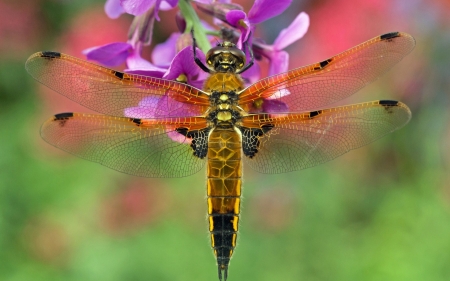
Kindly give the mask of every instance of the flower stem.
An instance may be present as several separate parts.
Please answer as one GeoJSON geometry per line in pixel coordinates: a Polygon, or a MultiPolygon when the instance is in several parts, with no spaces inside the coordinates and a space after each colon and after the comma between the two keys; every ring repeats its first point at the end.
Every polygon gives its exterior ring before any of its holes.
{"type": "Polygon", "coordinates": [[[190,33],[193,28],[196,41],[198,47],[205,53],[211,48],[211,46],[206,36],[206,32],[202,25],[198,16],[192,6],[189,0],[179,0],[178,5],[179,3],[179,8],[181,12],[186,21],[186,26],[185,33],[190,33]]]}
{"type": "Polygon", "coordinates": [[[221,35],[220,31],[216,31],[212,30],[213,31],[205,30],[205,34],[214,36],[220,38],[221,36],[221,35]]]}

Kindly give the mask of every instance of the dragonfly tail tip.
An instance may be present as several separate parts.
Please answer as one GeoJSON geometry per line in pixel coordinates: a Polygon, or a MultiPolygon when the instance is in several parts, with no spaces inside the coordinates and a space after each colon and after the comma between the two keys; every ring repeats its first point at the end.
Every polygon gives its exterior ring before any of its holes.
{"type": "Polygon", "coordinates": [[[218,273],[219,281],[225,281],[227,280],[228,266],[222,265],[218,265],[218,273]]]}

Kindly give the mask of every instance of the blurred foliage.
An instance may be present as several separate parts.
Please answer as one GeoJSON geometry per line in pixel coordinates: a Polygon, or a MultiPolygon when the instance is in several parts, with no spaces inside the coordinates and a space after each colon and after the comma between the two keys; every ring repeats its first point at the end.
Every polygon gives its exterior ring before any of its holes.
{"type": "MultiPolygon", "coordinates": [[[[319,167],[283,175],[262,175],[245,168],[243,208],[238,247],[230,265],[229,280],[409,280],[447,280],[450,275],[450,223],[449,144],[450,35],[449,6],[447,1],[416,1],[396,0],[386,6],[369,1],[305,1],[295,2],[282,18],[286,22],[302,10],[311,15],[311,28],[304,39],[289,48],[292,67],[321,60],[379,34],[400,29],[416,36],[418,48],[389,73],[353,97],[349,102],[383,98],[400,99],[411,107],[414,117],[406,127],[376,142],[319,167]]],[[[0,281],[42,280],[214,280],[217,274],[207,232],[204,173],[181,179],[138,179],[77,158],[52,148],[39,138],[39,126],[51,115],[76,106],[52,92],[47,93],[26,72],[23,66],[28,55],[43,49],[79,51],[94,44],[84,37],[77,37],[76,30],[92,30],[92,39],[102,32],[113,33],[117,28],[97,30],[95,25],[82,27],[74,18],[94,10],[101,18],[103,1],[21,1],[3,1],[0,22],[0,117],[2,121],[0,127],[0,281]]],[[[275,19],[259,28],[258,35],[271,41],[285,24],[275,19]]],[[[155,37],[163,39],[172,32],[157,24],[155,37]]],[[[162,23],[174,17],[170,13],[161,13],[162,23]]],[[[252,3],[239,1],[248,10],[252,3]]]]}

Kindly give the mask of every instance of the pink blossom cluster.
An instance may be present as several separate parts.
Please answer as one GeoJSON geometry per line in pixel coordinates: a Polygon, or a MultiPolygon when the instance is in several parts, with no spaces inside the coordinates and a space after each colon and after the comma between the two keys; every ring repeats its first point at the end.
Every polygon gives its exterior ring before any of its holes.
{"type": "MultiPolygon", "coordinates": [[[[192,28],[194,19],[182,11],[176,17],[179,32],[172,33],[165,42],[155,46],[151,55],[151,60],[143,57],[143,48],[150,45],[152,40],[154,21],[159,19],[158,12],[177,8],[179,5],[178,0],[106,0],[105,11],[110,18],[117,18],[122,14],[126,13],[136,16],[130,28],[127,42],[113,42],[102,46],[98,46],[87,49],[84,52],[88,59],[110,67],[117,66],[126,63],[125,72],[173,80],[184,74],[187,83],[196,87],[201,88],[207,75],[195,63],[193,57],[191,31],[188,27],[192,28]]],[[[205,34],[218,34],[222,40],[234,41],[241,48],[245,43],[251,47],[257,59],[266,58],[269,62],[269,75],[274,75],[288,70],[289,55],[283,49],[304,36],[309,26],[309,16],[303,12],[298,15],[289,26],[282,30],[272,45],[266,44],[259,38],[253,38],[257,25],[280,14],[288,8],[293,0],[256,0],[248,13],[244,12],[241,6],[233,3],[229,0],[197,0],[190,2],[201,11],[214,17],[214,26],[209,25],[202,21],[203,30],[199,31],[205,34]]],[[[249,82],[254,82],[260,79],[260,69],[257,61],[250,69],[242,74],[243,78],[249,82]]],[[[199,49],[197,53],[200,60],[205,61],[205,54],[199,49]]],[[[203,45],[203,51],[212,47],[203,45]]],[[[209,41],[216,40],[211,37],[209,41]]]]}

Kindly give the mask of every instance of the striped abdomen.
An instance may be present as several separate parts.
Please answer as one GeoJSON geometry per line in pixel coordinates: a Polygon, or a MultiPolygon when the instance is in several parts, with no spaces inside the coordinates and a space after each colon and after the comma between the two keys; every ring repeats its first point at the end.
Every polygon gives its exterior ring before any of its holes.
{"type": "Polygon", "coordinates": [[[219,277],[224,270],[226,280],[226,273],[230,258],[236,245],[240,205],[242,167],[241,156],[241,135],[235,131],[232,126],[217,126],[211,133],[209,137],[208,148],[207,188],[208,204],[209,228],[211,235],[211,242],[217,261],[219,269],[219,277]]]}

